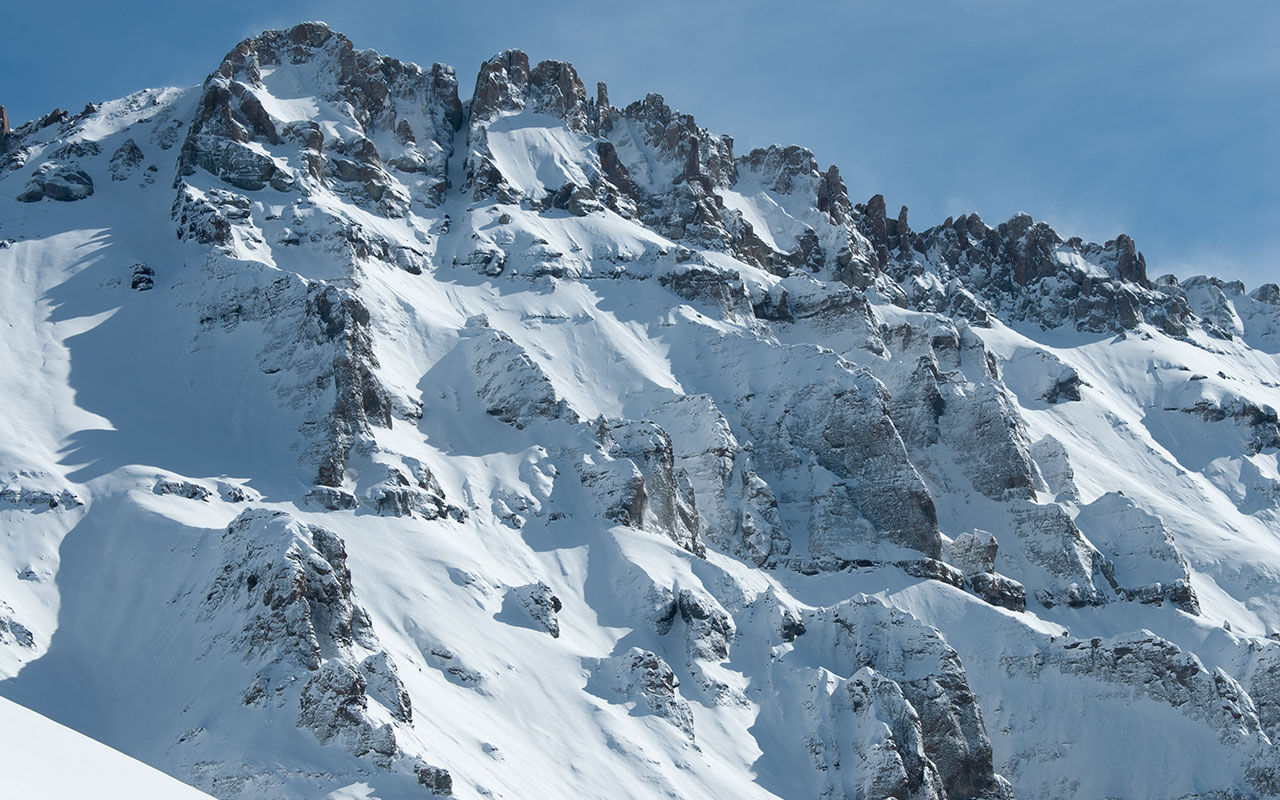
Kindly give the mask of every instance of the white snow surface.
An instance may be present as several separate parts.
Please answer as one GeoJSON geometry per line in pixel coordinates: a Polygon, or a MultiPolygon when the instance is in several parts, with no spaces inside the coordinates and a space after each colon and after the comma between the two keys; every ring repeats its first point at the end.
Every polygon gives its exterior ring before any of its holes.
{"type": "Polygon", "coordinates": [[[78,800],[86,796],[114,800],[208,800],[209,796],[157,770],[4,698],[0,698],[0,769],[7,796],[41,798],[45,800],[78,800]]]}

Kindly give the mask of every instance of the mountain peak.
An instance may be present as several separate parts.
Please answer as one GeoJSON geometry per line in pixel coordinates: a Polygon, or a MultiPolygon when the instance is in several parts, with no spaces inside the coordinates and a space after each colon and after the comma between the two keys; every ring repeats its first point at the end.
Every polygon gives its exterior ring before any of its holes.
{"type": "Polygon", "coordinates": [[[993,225],[970,213],[935,224],[845,178],[800,145],[746,151],[653,94],[616,108],[602,82],[591,98],[574,66],[509,49],[481,63],[468,100],[452,66],[421,67],[357,47],[320,22],[246,38],[197,88],[148,90],[10,129],[0,157],[0,364],[0,692],[223,798],[581,796],[835,798],[1275,797],[1280,765],[1280,470],[1280,290],[1206,278],[1149,280],[1145,258],[1129,236],[1091,244],[1022,213],[993,225]]]}

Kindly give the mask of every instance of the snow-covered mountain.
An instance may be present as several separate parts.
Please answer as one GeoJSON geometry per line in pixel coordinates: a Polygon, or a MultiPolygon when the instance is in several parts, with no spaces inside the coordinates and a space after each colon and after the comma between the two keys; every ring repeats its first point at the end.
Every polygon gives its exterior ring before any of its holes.
{"type": "Polygon", "coordinates": [[[745,153],[653,95],[619,109],[601,84],[590,96],[572,65],[505,52],[482,64],[470,100],[451,66],[424,68],[362,50],[320,23],[242,41],[199,88],[150,90],[0,132],[0,694],[220,798],[888,798],[1260,798],[1280,795],[1280,288],[1152,277],[1130,238],[1091,245],[1021,215],[992,227],[973,214],[917,231],[878,195],[856,204],[840,175],[797,146],[745,153]]]}

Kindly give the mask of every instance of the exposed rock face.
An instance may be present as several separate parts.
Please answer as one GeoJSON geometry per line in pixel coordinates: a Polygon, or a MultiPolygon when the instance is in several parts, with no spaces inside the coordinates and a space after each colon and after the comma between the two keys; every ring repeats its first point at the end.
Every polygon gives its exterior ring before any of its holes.
{"type": "Polygon", "coordinates": [[[52,490],[30,487],[7,485],[0,492],[0,503],[4,506],[37,510],[66,510],[82,506],[83,502],[74,494],[68,490],[52,490]]]}
{"type": "Polygon", "coordinates": [[[133,139],[129,138],[120,145],[113,154],[110,161],[110,172],[113,181],[121,181],[129,179],[142,162],[144,158],[144,154],[133,139]]]}
{"type": "Polygon", "coordinates": [[[45,198],[61,202],[72,202],[84,199],[92,195],[94,191],[93,179],[85,171],[69,166],[50,162],[43,165],[36,170],[26,188],[17,198],[21,202],[37,202],[45,198]]]}
{"type": "Polygon", "coordinates": [[[677,607],[684,623],[689,657],[694,660],[717,661],[727,658],[735,629],[732,617],[713,600],[687,589],[682,589],[677,596],[677,607]]]}
{"type": "Polygon", "coordinates": [[[250,612],[236,638],[247,658],[291,664],[307,670],[318,670],[326,656],[350,647],[355,641],[370,642],[368,615],[352,603],[350,575],[343,542],[326,529],[304,525],[285,513],[251,509],[242,513],[223,533],[221,547],[227,558],[204,603],[209,614],[229,603],[250,612]]]}
{"type": "Polygon", "coordinates": [[[1046,607],[1063,604],[1073,607],[1106,604],[1111,593],[1097,584],[1105,585],[1105,558],[1081,533],[1068,513],[1061,506],[1020,503],[1013,509],[1014,532],[1026,556],[1031,563],[1045,570],[1051,583],[1035,591],[1037,600],[1046,607]]]}
{"type": "Polygon", "coordinates": [[[808,551],[817,561],[875,557],[882,541],[936,558],[941,553],[935,508],[930,495],[910,461],[889,412],[885,387],[867,371],[843,363],[828,371],[825,380],[776,390],[771,395],[742,398],[740,412],[755,444],[756,470],[774,485],[784,475],[806,474],[814,488],[808,551]]]}
{"type": "Polygon", "coordinates": [[[225,560],[201,604],[201,616],[207,623],[233,616],[244,627],[227,633],[233,646],[256,671],[256,676],[241,698],[246,706],[277,706],[296,693],[298,727],[311,731],[320,744],[338,742],[354,755],[387,770],[402,756],[393,724],[378,722],[370,709],[371,703],[381,703],[393,719],[406,723],[411,721],[411,703],[392,660],[381,648],[367,613],[354,601],[345,545],[339,537],[322,527],[302,523],[287,513],[252,508],[240,514],[221,536],[219,547],[225,560]],[[357,654],[362,651],[374,653],[362,659],[357,654]]]}
{"type": "Polygon", "coordinates": [[[470,338],[464,343],[469,364],[479,383],[478,392],[487,413],[517,428],[525,428],[534,418],[555,419],[576,422],[578,417],[565,400],[557,396],[553,385],[535,361],[506,334],[488,327],[486,321],[476,320],[469,323],[470,338]]]}
{"type": "Polygon", "coordinates": [[[669,437],[678,468],[674,472],[677,484],[687,482],[693,487],[694,497],[682,500],[675,496],[677,505],[697,511],[696,539],[705,539],[725,550],[739,553],[756,565],[775,564],[790,553],[791,543],[779,513],[777,500],[771,488],[754,470],[752,454],[741,446],[734,435],[729,422],[709,395],[685,395],[665,404],[654,412],[665,428],[675,432],[669,437]]]}
{"type": "MultiPolygon", "coordinates": [[[[587,96],[582,82],[572,65],[556,61],[543,61],[531,69],[527,54],[518,50],[509,50],[494,56],[481,66],[470,111],[467,138],[469,150],[465,165],[467,181],[476,199],[492,197],[502,202],[518,202],[526,197],[500,169],[488,144],[488,127],[502,117],[523,112],[562,119],[568,131],[585,134],[590,126],[587,96]]],[[[593,165],[590,176],[581,184],[570,183],[542,188],[547,207],[572,208],[575,213],[584,213],[601,189],[600,170],[593,165]]],[[[611,170],[624,182],[614,163],[611,170]]]]}
{"type": "Polygon", "coordinates": [[[810,713],[822,721],[807,743],[814,765],[824,777],[824,796],[839,798],[906,798],[912,800],[943,800],[947,795],[936,767],[926,753],[920,715],[903,694],[900,685],[868,667],[864,667],[848,679],[815,686],[815,694],[808,702],[810,713]]]}
{"type": "Polygon", "coordinates": [[[672,439],[662,427],[653,422],[609,421],[602,418],[592,423],[597,444],[593,452],[584,453],[575,463],[581,483],[596,497],[603,511],[603,517],[613,523],[660,532],[688,551],[699,556],[705,553],[705,545],[699,535],[700,523],[695,492],[687,471],[677,463],[672,439]]]}
{"type": "MultiPolygon", "coordinates": [[[[960,454],[965,463],[959,465],[977,491],[993,499],[1034,497],[1034,485],[1027,438],[1013,403],[980,339],[963,323],[955,327],[944,321],[931,330],[913,325],[903,325],[885,332],[885,345],[897,361],[915,365],[913,372],[897,371],[891,387],[891,408],[895,423],[913,449],[928,450],[940,445],[960,454]]],[[[925,464],[945,456],[925,453],[921,459],[925,464]]]]}
{"type": "MultiPolygon", "coordinates": [[[[864,596],[857,596],[810,619],[799,643],[806,650],[828,644],[837,659],[829,667],[837,675],[850,675],[846,709],[861,718],[869,714],[887,724],[901,759],[879,764],[877,769],[850,775],[852,781],[885,781],[906,788],[911,797],[959,797],[1012,798],[1010,786],[993,770],[991,745],[982,716],[958,656],[934,630],[920,625],[915,619],[864,596]]],[[[820,729],[814,734],[810,750],[819,756],[838,742],[820,729]]],[[[867,748],[862,757],[872,758],[879,748],[867,748]]]]}
{"type": "Polygon", "coordinates": [[[296,185],[305,191],[309,181],[320,181],[349,193],[356,200],[372,204],[391,215],[402,215],[413,198],[434,206],[448,187],[447,164],[454,132],[462,125],[462,110],[453,69],[438,64],[428,70],[368,51],[356,51],[345,37],[318,23],[305,23],[286,31],[272,31],[238,45],[206,82],[199,109],[183,145],[179,163],[181,176],[193,176],[199,168],[242,190],[257,191],[268,185],[283,192],[296,185]],[[273,118],[256,94],[270,90],[271,77],[264,79],[263,68],[321,63],[335,75],[332,100],[349,104],[353,127],[363,135],[326,142],[320,131],[305,121],[273,118]],[[381,153],[371,140],[385,130],[397,142],[395,151],[381,153]]]}
{"type": "Polygon", "coordinates": [[[717,316],[728,317],[748,318],[754,313],[743,284],[733,273],[701,265],[686,265],[660,278],[675,294],[686,300],[703,304],[714,310],[717,316]]]}
{"type": "Polygon", "coordinates": [[[609,694],[619,702],[633,701],[643,705],[649,712],[667,721],[689,739],[694,738],[694,719],[688,703],[679,692],[680,681],[667,662],[653,652],[634,647],[626,652],[599,662],[595,676],[600,692],[609,694]]]}
{"type": "Polygon", "coordinates": [[[13,609],[6,603],[0,600],[0,645],[12,645],[29,650],[35,647],[35,637],[31,630],[14,616],[13,609]]]}
{"type": "Polygon", "coordinates": [[[1110,493],[1083,507],[1075,522],[1109,558],[1109,577],[1115,586],[1115,591],[1126,599],[1155,605],[1167,601],[1190,614],[1200,614],[1199,603],[1192,587],[1189,567],[1160,518],[1141,509],[1121,494],[1110,493]]]}
{"type": "Polygon", "coordinates": [[[969,587],[987,602],[1014,611],[1024,611],[1026,604],[1026,591],[1022,584],[995,571],[995,561],[998,550],[996,538],[986,531],[976,531],[959,535],[944,547],[947,562],[955,566],[962,572],[969,587]]]}
{"type": "Polygon", "coordinates": [[[163,495],[168,494],[194,500],[207,501],[213,496],[213,492],[205,487],[188,481],[174,480],[162,480],[157,482],[154,489],[155,493],[163,495]]]}
{"type": "Polygon", "coordinates": [[[554,595],[550,587],[540,582],[512,588],[511,595],[517,604],[535,624],[545,629],[554,638],[558,638],[561,630],[557,615],[562,608],[561,600],[554,595]]]}
{"type": "Polygon", "coordinates": [[[1028,319],[1050,328],[1069,323],[1083,331],[1112,332],[1133,328],[1145,319],[1174,336],[1182,333],[1190,311],[1180,293],[1163,291],[1147,279],[1145,262],[1129,237],[1123,235],[1101,246],[1074,239],[1065,241],[1051,228],[1022,213],[992,229],[975,215],[964,215],[916,234],[886,215],[884,198],[877,196],[864,206],[857,226],[877,248],[880,268],[904,283],[912,283],[911,264],[924,264],[942,283],[934,291],[908,292],[926,306],[949,305],[952,312],[977,319],[989,309],[1014,319],[1028,319]],[[962,288],[981,300],[981,307],[973,308],[970,303],[953,304],[946,299],[962,288]],[[950,286],[951,279],[958,278],[963,286],[950,286]]]}
{"type": "Polygon", "coordinates": [[[332,347],[335,352],[330,368],[316,383],[323,389],[331,382],[336,398],[326,418],[320,424],[319,439],[312,449],[319,464],[315,482],[321,486],[336,487],[342,485],[345,460],[357,438],[368,435],[370,426],[391,427],[391,399],[372,371],[379,365],[373,351],[369,327],[370,318],[368,310],[354,294],[329,286],[309,294],[306,306],[308,321],[315,327],[309,332],[317,344],[332,347]]]}
{"type": "Polygon", "coordinates": [[[1218,399],[1205,399],[1197,401],[1189,407],[1180,410],[1209,422],[1231,421],[1247,430],[1250,436],[1247,448],[1248,454],[1254,454],[1266,449],[1280,448],[1280,420],[1275,409],[1266,405],[1259,405],[1241,396],[1229,396],[1218,399]]]}
{"type": "Polygon", "coordinates": [[[1148,632],[1144,631],[1105,639],[1070,640],[1049,648],[1039,659],[1010,666],[1034,671],[1055,670],[1070,674],[1081,674],[1130,688],[1155,701],[1179,708],[1218,730],[1224,739],[1254,755],[1255,761],[1248,778],[1251,790],[1265,795],[1276,790],[1280,767],[1273,749],[1261,743],[1263,731],[1257,708],[1239,683],[1221,670],[1208,671],[1197,657],[1148,632]]]}
{"type": "Polygon", "coordinates": [[[699,537],[699,520],[693,486],[686,471],[676,465],[671,438],[663,428],[651,422],[624,422],[609,425],[606,435],[611,455],[627,459],[639,470],[643,487],[643,499],[637,515],[634,502],[627,522],[638,527],[652,527],[665,533],[682,547],[696,554],[705,553],[705,547],[699,537]]]}
{"type": "Polygon", "coordinates": [[[480,68],[473,97],[471,113],[472,124],[487,122],[495,118],[503,112],[517,112],[523,109],[528,94],[530,69],[528,57],[524,52],[517,50],[508,50],[484,62],[480,68]]]}
{"type": "Polygon", "coordinates": [[[130,281],[130,288],[139,291],[147,291],[153,289],[155,285],[155,274],[154,269],[144,264],[139,263],[133,266],[130,281]]]}
{"type": "Polygon", "coordinates": [[[448,504],[438,481],[426,466],[414,459],[407,459],[403,469],[393,466],[387,467],[387,477],[366,490],[363,496],[366,502],[380,515],[401,517],[416,516],[429,520],[449,515],[459,517],[465,514],[462,510],[448,504]]]}

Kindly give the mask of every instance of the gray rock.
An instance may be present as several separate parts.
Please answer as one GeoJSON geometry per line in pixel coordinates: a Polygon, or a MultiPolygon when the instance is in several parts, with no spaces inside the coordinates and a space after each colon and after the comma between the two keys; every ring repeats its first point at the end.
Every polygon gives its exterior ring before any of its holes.
{"type": "MultiPolygon", "coordinates": [[[[657,423],[627,421],[608,423],[601,421],[597,426],[597,435],[610,457],[630,463],[639,479],[638,485],[633,480],[624,484],[622,492],[615,497],[609,507],[617,509],[613,515],[625,514],[621,520],[628,525],[660,531],[684,548],[697,555],[705,554],[705,546],[699,535],[700,523],[693,486],[686,471],[677,465],[671,437],[657,423]]],[[[620,467],[626,474],[625,464],[620,467]]]]}
{"type": "Polygon", "coordinates": [[[76,495],[68,490],[52,490],[9,485],[0,490],[0,504],[17,507],[23,507],[42,510],[69,510],[85,505],[76,495]]]}
{"type": "Polygon", "coordinates": [[[1026,606],[1026,590],[1022,584],[1012,579],[994,572],[971,574],[968,579],[974,593],[990,604],[1019,612],[1025,611],[1026,606]]]}
{"type": "Polygon", "coordinates": [[[577,415],[565,400],[559,397],[551,381],[533,359],[507,334],[488,327],[486,322],[468,326],[468,337],[463,343],[467,359],[478,385],[478,393],[487,413],[517,428],[525,428],[534,418],[559,419],[572,423],[578,420],[577,415]]]}
{"type": "Polygon", "coordinates": [[[132,138],[127,138],[115,151],[110,159],[109,170],[113,181],[123,181],[130,178],[144,159],[144,154],[132,138]]]}
{"type": "MultiPolygon", "coordinates": [[[[839,658],[833,666],[837,673],[853,676],[868,667],[898,685],[902,696],[919,715],[919,732],[924,756],[934,767],[947,797],[1013,798],[1009,784],[994,771],[991,745],[979,706],[957,653],[946,644],[939,633],[904,613],[870,598],[860,595],[844,603],[822,611],[809,621],[804,641],[810,647],[828,641],[839,658]]],[[[927,782],[927,765],[917,758],[907,773],[918,786],[927,782]]],[[[901,743],[915,739],[905,727],[901,705],[896,705],[899,725],[895,732],[901,743]]],[[[864,683],[875,682],[863,672],[864,683]]]]}
{"type": "Polygon", "coordinates": [[[730,645],[735,634],[735,624],[731,616],[716,602],[711,598],[688,589],[681,589],[677,596],[677,604],[681,618],[684,622],[688,653],[691,660],[720,661],[728,658],[730,645]]]}
{"type": "Polygon", "coordinates": [[[628,651],[598,662],[593,673],[593,684],[588,684],[588,688],[602,695],[622,702],[635,701],[650,713],[668,721],[689,739],[694,739],[694,719],[688,703],[679,692],[680,681],[670,666],[658,654],[632,646],[628,651]]]}
{"type": "Polygon", "coordinates": [[[422,764],[415,768],[414,773],[419,784],[425,787],[432,795],[441,796],[451,796],[453,792],[453,780],[449,771],[444,768],[422,764]]]}
{"type": "Polygon", "coordinates": [[[17,198],[21,202],[37,202],[45,198],[61,202],[71,202],[87,198],[95,192],[92,178],[84,171],[71,166],[53,163],[46,163],[37,168],[24,190],[17,198]]]}
{"type": "Polygon", "coordinates": [[[351,510],[357,508],[360,504],[355,495],[348,491],[332,487],[321,486],[309,489],[304,496],[306,500],[330,511],[351,510]]]}
{"type": "Polygon", "coordinates": [[[562,608],[562,603],[546,583],[538,582],[511,588],[510,594],[519,606],[535,624],[546,630],[554,638],[558,638],[561,630],[557,614],[562,608]]]}
{"type": "MultiPolygon", "coordinates": [[[[743,424],[754,442],[755,470],[773,486],[800,470],[814,483],[809,538],[809,554],[817,560],[852,560],[878,557],[882,543],[914,550],[934,559],[941,555],[941,542],[933,500],[912,463],[889,413],[888,396],[882,384],[867,371],[841,362],[798,384],[779,387],[768,393],[744,397],[739,404],[743,424]]],[[[797,376],[816,373],[797,370],[797,376]]]]}
{"type": "Polygon", "coordinates": [[[34,649],[35,645],[35,638],[31,630],[19,621],[14,614],[13,609],[4,601],[0,599],[0,646],[11,644],[27,650],[34,649]]]}
{"type": "Polygon", "coordinates": [[[142,263],[138,263],[133,266],[131,274],[130,284],[130,288],[139,291],[145,291],[153,289],[155,284],[154,278],[155,274],[154,270],[150,267],[142,263]]]}
{"type": "Polygon", "coordinates": [[[389,724],[379,725],[368,716],[367,680],[355,669],[341,660],[327,660],[316,670],[303,688],[299,701],[298,726],[312,730],[321,745],[336,740],[341,742],[356,756],[368,756],[376,764],[387,769],[398,752],[394,730],[389,724]]]}
{"type": "Polygon", "coordinates": [[[384,651],[369,656],[360,663],[360,670],[366,681],[369,692],[377,696],[384,706],[391,710],[394,717],[402,722],[412,723],[412,707],[410,697],[399,677],[396,667],[388,654],[384,651]]]}
{"type": "Polygon", "coordinates": [[[900,800],[944,800],[947,795],[937,768],[927,755],[921,718],[898,684],[869,667],[863,667],[827,694],[820,685],[808,701],[818,722],[817,730],[806,738],[806,748],[820,778],[823,798],[896,798],[900,800]]]}
{"type": "Polygon", "coordinates": [[[207,502],[214,494],[210,489],[192,482],[181,480],[166,480],[159,480],[155,485],[153,490],[155,494],[163,495],[170,494],[189,499],[207,502]]]}

